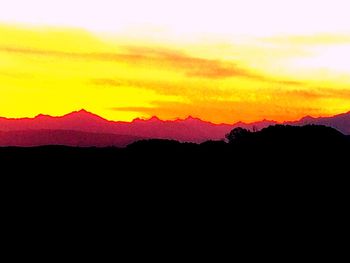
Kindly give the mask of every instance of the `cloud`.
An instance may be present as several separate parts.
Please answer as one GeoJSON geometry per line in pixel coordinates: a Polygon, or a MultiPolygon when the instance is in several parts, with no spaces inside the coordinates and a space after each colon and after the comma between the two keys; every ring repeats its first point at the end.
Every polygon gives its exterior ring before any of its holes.
{"type": "Polygon", "coordinates": [[[0,70],[0,76],[14,79],[25,78],[32,78],[33,76],[29,74],[21,72],[15,72],[12,70],[0,70]]]}
{"type": "Polygon", "coordinates": [[[34,56],[55,57],[76,60],[91,60],[112,62],[119,63],[123,63],[140,66],[145,65],[161,69],[167,69],[176,72],[182,72],[186,77],[213,79],[223,79],[233,77],[240,77],[258,80],[263,80],[272,81],[261,75],[251,72],[247,69],[237,66],[238,62],[235,63],[226,61],[207,59],[190,56],[182,52],[159,48],[124,47],[118,52],[93,52],[89,53],[85,52],[73,52],[54,50],[35,49],[31,48],[0,46],[0,52],[13,53],[24,55],[34,56]]]}
{"type": "Polygon", "coordinates": [[[301,99],[310,100],[333,99],[350,100],[350,90],[346,89],[341,89],[321,88],[312,88],[308,90],[296,90],[284,91],[280,91],[281,95],[294,99],[301,99]]]}
{"type": "MultiPolygon", "coordinates": [[[[35,56],[54,57],[75,60],[89,60],[105,62],[112,62],[118,64],[126,64],[135,67],[139,66],[153,69],[168,70],[175,73],[181,73],[188,78],[214,80],[221,80],[229,78],[240,78],[249,79],[255,81],[261,81],[285,85],[303,85],[303,82],[287,79],[278,79],[258,73],[240,65],[239,61],[227,61],[215,59],[208,59],[191,56],[183,52],[175,50],[163,48],[124,46],[119,47],[118,51],[114,52],[76,52],[56,50],[35,49],[31,48],[18,47],[0,46],[0,52],[14,53],[24,55],[35,56]]],[[[118,86],[116,80],[104,78],[104,81],[95,80],[96,84],[106,84],[110,86],[118,86]]]]}
{"type": "Polygon", "coordinates": [[[237,66],[238,61],[235,63],[221,60],[207,59],[190,56],[183,52],[168,49],[140,47],[127,47],[128,52],[131,54],[142,54],[143,58],[161,65],[172,69],[183,70],[187,76],[192,77],[200,77],[212,79],[216,79],[232,77],[254,77],[256,74],[251,73],[247,70],[237,66]]]}
{"type": "Polygon", "coordinates": [[[204,81],[195,81],[186,79],[182,80],[177,80],[171,81],[152,79],[153,80],[125,78],[121,77],[116,77],[115,79],[107,78],[92,79],[89,84],[104,88],[108,87],[115,88],[124,88],[129,87],[141,89],[150,90],[162,95],[172,95],[179,96],[184,98],[188,98],[200,96],[202,98],[206,98],[227,97],[232,95],[232,89],[223,89],[218,86],[214,85],[210,82],[204,81]]]}
{"type": "Polygon", "coordinates": [[[247,71],[240,68],[233,63],[193,57],[181,52],[157,48],[146,48],[124,47],[119,53],[107,52],[95,52],[87,53],[37,49],[18,47],[12,47],[2,46],[0,48],[0,52],[15,53],[23,55],[46,56],[50,56],[74,59],[82,59],[104,61],[110,61],[118,63],[123,63],[145,65],[151,65],[156,67],[182,71],[189,77],[202,77],[212,79],[234,77],[255,77],[255,75],[247,71]]]}
{"type": "Polygon", "coordinates": [[[114,61],[125,60],[127,59],[131,61],[136,59],[132,56],[120,55],[113,53],[93,52],[89,53],[77,52],[72,52],[56,50],[35,49],[31,48],[16,47],[0,46],[0,52],[13,53],[24,55],[33,56],[56,57],[60,58],[81,59],[108,61],[114,61]]]}
{"type": "MultiPolygon", "coordinates": [[[[240,94],[243,87],[236,83],[221,85],[214,82],[189,79],[177,80],[169,81],[153,79],[153,80],[125,78],[125,77],[116,76],[115,78],[98,78],[90,80],[89,83],[98,87],[104,87],[121,88],[130,87],[142,89],[151,90],[163,95],[173,95],[191,98],[199,96],[202,98],[226,98],[234,95],[236,96],[240,94]]],[[[285,80],[275,80],[262,77],[260,80],[269,84],[273,84],[278,86],[278,88],[285,86],[292,86],[296,87],[306,85],[302,82],[285,80]]],[[[266,89],[259,88],[258,92],[266,92],[266,89]]],[[[251,90],[251,92],[256,92],[256,90],[251,90]]]]}
{"type": "Polygon", "coordinates": [[[346,44],[350,44],[350,35],[346,34],[317,34],[313,35],[299,35],[279,36],[275,36],[266,38],[262,38],[263,41],[276,44],[291,45],[331,45],[346,44]]]}

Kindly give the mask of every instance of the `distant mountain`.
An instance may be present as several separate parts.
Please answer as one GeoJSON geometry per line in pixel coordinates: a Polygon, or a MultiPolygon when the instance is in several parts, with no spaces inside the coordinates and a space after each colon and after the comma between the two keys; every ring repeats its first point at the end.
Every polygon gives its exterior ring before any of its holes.
{"type": "Polygon", "coordinates": [[[163,121],[156,117],[153,117],[147,120],[140,119],[136,119],[131,122],[119,122],[109,121],[99,116],[84,110],[80,110],[60,117],[54,117],[46,115],[39,115],[34,118],[24,118],[16,119],[0,118],[0,131],[14,131],[37,130],[67,130],[94,133],[103,133],[134,136],[137,137],[142,137],[177,140],[187,142],[202,142],[208,140],[218,140],[223,139],[226,133],[236,127],[243,127],[249,129],[261,129],[270,125],[276,124],[276,122],[263,120],[265,121],[248,124],[241,122],[233,125],[227,124],[214,124],[210,122],[203,121],[197,118],[189,117],[185,119],[180,119],[172,121],[163,121]]]}
{"type": "Polygon", "coordinates": [[[342,114],[336,115],[332,117],[326,117],[314,118],[310,116],[307,116],[298,121],[292,122],[285,122],[285,124],[293,125],[297,125],[298,126],[310,124],[321,125],[332,127],[343,133],[343,134],[350,135],[350,112],[342,114]]]}
{"type": "Polygon", "coordinates": [[[108,129],[110,122],[102,118],[97,115],[90,113],[84,110],[77,112],[73,112],[63,116],[57,117],[53,117],[48,115],[44,115],[40,114],[34,118],[26,118],[14,119],[0,118],[0,130],[3,131],[34,130],[42,130],[46,129],[53,130],[71,130],[88,132],[107,133],[112,129],[108,129]]]}
{"type": "MultiPolygon", "coordinates": [[[[170,121],[164,121],[154,116],[148,120],[136,119],[131,122],[121,122],[109,121],[99,116],[83,110],[58,117],[54,117],[46,115],[39,115],[34,118],[24,118],[18,119],[0,118],[0,146],[9,145],[23,145],[30,146],[50,144],[56,144],[74,146],[123,146],[142,138],[152,138],[177,140],[183,142],[191,142],[200,143],[209,140],[222,140],[233,128],[242,127],[251,130],[260,130],[269,126],[277,124],[277,122],[265,120],[259,122],[249,123],[240,122],[233,124],[215,124],[191,117],[170,121]]],[[[349,113],[337,115],[333,117],[323,118],[317,118],[307,117],[295,122],[285,122],[284,124],[296,125],[315,124],[333,127],[345,134],[350,134],[350,111],[349,113]]]]}
{"type": "Polygon", "coordinates": [[[108,147],[112,146],[117,147],[125,147],[131,143],[144,138],[136,137],[125,135],[121,135],[97,133],[91,133],[67,130],[28,130],[24,131],[16,131],[0,132],[0,146],[30,147],[36,146],[57,145],[76,147],[108,147]]]}
{"type": "Polygon", "coordinates": [[[59,117],[53,117],[45,115],[39,115],[34,118],[10,119],[4,118],[0,118],[0,131],[14,131],[37,130],[67,130],[94,133],[102,133],[124,135],[146,138],[144,137],[152,138],[171,139],[188,142],[202,142],[211,139],[222,139],[226,133],[231,130],[232,125],[223,124],[219,125],[214,124],[190,117],[184,120],[167,121],[163,121],[154,116],[148,120],[136,119],[131,122],[115,122],[106,120],[82,109],[81,111],[75,112],[59,117]]]}

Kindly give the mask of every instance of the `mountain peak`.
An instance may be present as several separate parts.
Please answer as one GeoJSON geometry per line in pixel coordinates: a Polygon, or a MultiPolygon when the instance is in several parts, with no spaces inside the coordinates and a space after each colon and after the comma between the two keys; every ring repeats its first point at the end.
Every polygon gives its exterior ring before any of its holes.
{"type": "Polygon", "coordinates": [[[80,109],[82,110],[72,112],[61,117],[61,118],[73,121],[82,121],[87,122],[92,121],[94,122],[99,121],[97,122],[105,121],[103,122],[107,121],[107,120],[100,116],[96,114],[90,112],[84,109],[80,109]]]}
{"type": "Polygon", "coordinates": [[[185,119],[181,120],[181,119],[178,121],[182,121],[182,122],[195,124],[200,123],[208,123],[212,124],[209,122],[203,121],[200,119],[196,117],[194,117],[190,115],[191,116],[189,116],[185,119]]]}
{"type": "Polygon", "coordinates": [[[311,121],[315,119],[315,118],[309,115],[306,116],[300,119],[300,121],[311,121]]]}
{"type": "Polygon", "coordinates": [[[96,116],[100,117],[98,115],[90,112],[84,109],[82,109],[78,111],[74,111],[65,115],[66,116],[91,116],[98,117],[96,116]]]}
{"type": "Polygon", "coordinates": [[[87,114],[91,114],[93,113],[86,111],[88,110],[82,109],[80,109],[80,110],[76,112],[83,114],[89,113],[87,114]]]}
{"type": "Polygon", "coordinates": [[[161,121],[157,116],[153,116],[147,121],[152,121],[153,122],[157,121],[161,121]]]}
{"type": "Polygon", "coordinates": [[[51,117],[51,116],[43,114],[39,114],[35,116],[35,119],[37,119],[51,117]]]}
{"type": "Polygon", "coordinates": [[[74,111],[69,114],[73,115],[71,114],[87,115],[96,115],[92,113],[87,111],[88,110],[82,109],[78,110],[80,111],[74,111]]]}
{"type": "Polygon", "coordinates": [[[96,114],[89,112],[84,109],[80,109],[82,110],[71,112],[62,116],[54,116],[46,114],[39,114],[33,119],[55,119],[68,118],[87,119],[103,119],[103,118],[96,114]]]}
{"type": "Polygon", "coordinates": [[[198,118],[194,117],[190,115],[184,120],[201,120],[198,118]]]}

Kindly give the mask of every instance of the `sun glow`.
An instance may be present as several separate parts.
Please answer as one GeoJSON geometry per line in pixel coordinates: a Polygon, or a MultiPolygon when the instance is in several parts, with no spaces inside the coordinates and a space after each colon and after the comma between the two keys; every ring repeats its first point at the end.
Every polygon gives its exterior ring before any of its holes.
{"type": "Polygon", "coordinates": [[[1,0],[0,19],[0,116],[15,117],[30,117],[42,113],[57,115],[84,108],[112,120],[130,120],[134,118],[156,115],[163,119],[183,118],[190,115],[214,122],[254,121],[265,118],[279,121],[296,119],[306,115],[330,115],[350,110],[350,22],[348,18],[349,2],[344,0],[292,1],[275,0],[257,1],[250,0],[182,1],[125,1],[91,0],[77,1],[1,0]]]}

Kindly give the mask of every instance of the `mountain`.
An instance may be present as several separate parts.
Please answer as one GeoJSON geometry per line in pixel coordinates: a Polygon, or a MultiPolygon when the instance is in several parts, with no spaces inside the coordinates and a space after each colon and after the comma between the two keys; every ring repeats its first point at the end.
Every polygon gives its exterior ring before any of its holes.
{"type": "MultiPolygon", "coordinates": [[[[252,130],[259,130],[278,123],[274,121],[264,120],[259,122],[249,123],[240,122],[233,124],[215,124],[192,117],[170,121],[163,121],[156,117],[153,117],[147,120],[141,119],[136,119],[131,122],[121,122],[109,121],[97,115],[84,110],[80,110],[60,117],[54,117],[46,115],[39,115],[34,118],[24,118],[18,119],[0,118],[0,146],[11,145],[24,145],[29,146],[49,144],[57,144],[73,146],[124,146],[129,143],[133,142],[142,138],[152,138],[177,140],[183,142],[189,142],[200,143],[209,140],[222,140],[233,128],[240,127],[252,130]]],[[[345,134],[350,134],[350,112],[332,117],[322,118],[305,117],[298,121],[294,122],[285,122],[284,124],[296,125],[315,124],[333,127],[345,134]]]]}
{"type": "Polygon", "coordinates": [[[90,113],[84,110],[77,112],[73,112],[63,116],[57,117],[53,117],[48,115],[44,115],[40,114],[34,118],[28,118],[14,119],[0,118],[0,130],[3,131],[36,130],[43,130],[47,129],[52,130],[71,130],[88,132],[107,133],[111,130],[108,127],[109,122],[102,118],[97,115],[90,113]]]}
{"type": "Polygon", "coordinates": [[[223,138],[225,134],[232,129],[232,125],[222,124],[218,125],[202,121],[199,119],[190,117],[184,120],[167,121],[163,121],[154,116],[148,120],[136,119],[131,122],[115,122],[106,120],[85,110],[76,111],[60,117],[53,117],[45,115],[39,115],[34,118],[10,119],[4,118],[0,118],[0,131],[15,131],[38,130],[66,130],[93,133],[102,133],[122,135],[145,138],[172,139],[187,142],[202,142],[211,139],[217,140],[223,138]]]}
{"type": "Polygon", "coordinates": [[[304,125],[312,124],[317,125],[322,125],[332,127],[343,133],[343,134],[350,135],[350,110],[349,112],[337,115],[330,117],[324,117],[314,118],[310,116],[307,116],[303,118],[298,121],[290,122],[285,122],[285,124],[301,126],[304,125]]]}
{"type": "Polygon", "coordinates": [[[64,130],[79,131],[93,133],[103,133],[134,136],[139,137],[144,137],[166,139],[172,139],[187,142],[202,142],[208,140],[218,140],[223,139],[226,133],[236,127],[243,127],[249,129],[261,129],[270,125],[276,124],[276,122],[266,120],[250,124],[240,122],[233,125],[227,124],[214,124],[210,122],[203,121],[197,118],[189,117],[183,120],[179,119],[172,121],[163,121],[156,117],[153,117],[147,120],[140,119],[136,119],[131,122],[119,122],[109,121],[99,116],[84,110],[80,110],[60,117],[54,117],[46,115],[39,115],[34,118],[26,118],[16,119],[0,118],[0,131],[13,131],[36,130],[64,130]]]}
{"type": "Polygon", "coordinates": [[[14,131],[0,132],[0,146],[28,147],[52,145],[59,145],[75,147],[112,147],[110,146],[119,147],[125,147],[131,143],[145,138],[136,137],[125,135],[121,135],[97,133],[91,133],[67,130],[27,130],[23,131],[14,131]]]}

